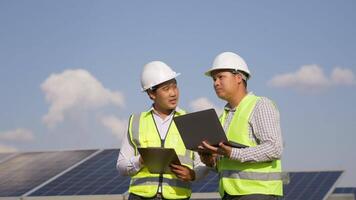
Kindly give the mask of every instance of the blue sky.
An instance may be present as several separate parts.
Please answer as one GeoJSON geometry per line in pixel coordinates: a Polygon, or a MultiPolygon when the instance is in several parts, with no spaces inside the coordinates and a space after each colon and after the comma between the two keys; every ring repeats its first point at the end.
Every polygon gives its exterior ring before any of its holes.
{"type": "Polygon", "coordinates": [[[220,108],[225,104],[216,97],[212,87],[212,81],[202,74],[210,67],[215,56],[224,51],[234,51],[245,59],[252,73],[248,89],[258,95],[272,98],[279,106],[285,147],[283,157],[285,170],[309,170],[342,169],[347,170],[338,186],[356,186],[356,159],[355,152],[356,108],[353,104],[356,100],[356,22],[356,1],[288,1],[181,1],[177,2],[157,1],[89,1],[85,0],[43,1],[21,1],[1,0],[0,5],[0,111],[0,151],[30,151],[99,148],[118,148],[125,133],[127,120],[130,114],[147,109],[151,103],[146,94],[140,91],[140,75],[143,65],[154,60],[162,60],[182,74],[177,79],[181,92],[180,107],[192,111],[210,107],[220,108]]]}

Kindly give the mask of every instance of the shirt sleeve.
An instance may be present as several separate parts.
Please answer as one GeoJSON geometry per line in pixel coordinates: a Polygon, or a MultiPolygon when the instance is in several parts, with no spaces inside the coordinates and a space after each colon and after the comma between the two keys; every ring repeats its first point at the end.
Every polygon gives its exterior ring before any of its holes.
{"type": "Polygon", "coordinates": [[[272,101],[265,97],[261,97],[257,103],[250,117],[249,123],[249,127],[250,137],[253,137],[257,141],[257,146],[240,149],[236,148],[232,148],[230,159],[238,160],[241,162],[263,162],[275,160],[281,158],[283,148],[280,124],[280,116],[278,110],[272,101]]]}
{"type": "Polygon", "coordinates": [[[142,167],[141,163],[139,161],[140,155],[135,156],[135,150],[132,144],[130,138],[128,130],[127,132],[127,137],[123,139],[116,166],[118,171],[120,175],[127,176],[131,176],[136,174],[142,167]]]}
{"type": "Polygon", "coordinates": [[[201,160],[199,154],[196,152],[195,151],[193,156],[194,158],[194,167],[193,169],[195,173],[195,179],[194,181],[200,180],[207,176],[210,170],[210,168],[205,165],[201,160]]]}

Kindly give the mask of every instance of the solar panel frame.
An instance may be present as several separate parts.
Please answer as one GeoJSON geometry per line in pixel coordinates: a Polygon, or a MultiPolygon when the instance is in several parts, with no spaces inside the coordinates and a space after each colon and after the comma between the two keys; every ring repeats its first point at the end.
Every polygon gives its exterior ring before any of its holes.
{"type": "Polygon", "coordinates": [[[353,194],[356,198],[356,187],[338,187],[334,189],[333,194],[353,194]]]}
{"type": "MultiPolygon", "coordinates": [[[[314,200],[319,199],[323,199],[329,195],[335,186],[336,182],[343,172],[344,171],[325,171],[319,172],[289,172],[290,179],[290,183],[288,185],[284,185],[284,195],[282,199],[286,200],[293,199],[293,200],[298,199],[314,200]]],[[[218,192],[218,183],[219,179],[218,174],[210,171],[207,177],[199,181],[192,184],[192,189],[193,193],[210,193],[212,194],[218,192]]]]}
{"type": "MultiPolygon", "coordinates": [[[[129,186],[130,177],[121,177],[116,170],[116,160],[120,149],[108,149],[101,151],[96,151],[75,164],[54,176],[45,175],[44,177],[53,177],[23,195],[25,196],[57,196],[94,195],[98,196],[105,195],[127,195],[127,191],[129,186]]],[[[290,172],[290,183],[284,186],[285,195],[282,199],[301,199],[306,200],[311,199],[315,200],[320,199],[324,199],[333,191],[336,193],[345,193],[346,189],[334,189],[336,182],[344,171],[316,171],[312,172],[290,172]]],[[[210,171],[206,178],[192,183],[192,191],[196,194],[214,194],[218,194],[218,187],[219,177],[217,173],[210,171]]],[[[21,153],[14,156],[2,163],[0,158],[0,171],[4,168],[4,164],[10,162],[14,159],[19,159],[27,163],[29,162],[19,158],[26,156],[31,157],[29,153],[21,153]]],[[[53,155],[45,159],[47,152],[36,152],[37,156],[44,160],[48,159],[53,162],[53,155]]],[[[5,177],[0,173],[0,186],[5,182],[10,180],[5,177]]],[[[17,191],[19,193],[14,196],[19,196],[20,193],[23,193],[27,190],[20,187],[17,191]]],[[[43,168],[51,169],[48,165],[43,168]]],[[[349,188],[346,192],[350,193],[349,188]]],[[[0,189],[0,196],[2,195],[0,189]]]]}

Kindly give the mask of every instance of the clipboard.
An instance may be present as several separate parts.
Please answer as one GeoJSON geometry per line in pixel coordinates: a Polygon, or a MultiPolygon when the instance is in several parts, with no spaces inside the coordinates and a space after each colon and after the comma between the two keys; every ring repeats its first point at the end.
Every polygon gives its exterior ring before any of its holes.
{"type": "Polygon", "coordinates": [[[175,117],[173,119],[178,130],[184,143],[186,148],[195,151],[202,151],[198,147],[203,142],[201,141],[206,141],[210,144],[217,147],[220,142],[223,142],[228,145],[237,148],[244,148],[249,146],[229,141],[228,140],[222,126],[214,109],[208,109],[183,115],[175,117]]]}
{"type": "Polygon", "coordinates": [[[148,169],[150,173],[155,173],[159,174],[164,173],[172,173],[169,166],[170,164],[174,164],[181,165],[181,164],[177,155],[174,149],[172,148],[152,147],[143,148],[139,147],[138,150],[144,162],[144,164],[148,169]]]}

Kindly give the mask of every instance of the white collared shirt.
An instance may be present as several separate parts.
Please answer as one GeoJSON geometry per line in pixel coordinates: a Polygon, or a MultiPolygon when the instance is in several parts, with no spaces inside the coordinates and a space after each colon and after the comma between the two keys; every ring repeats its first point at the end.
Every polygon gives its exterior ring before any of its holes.
{"type": "MultiPolygon", "coordinates": [[[[139,159],[140,155],[135,156],[135,150],[131,143],[128,133],[127,136],[122,142],[122,143],[117,162],[117,168],[120,175],[127,175],[131,176],[137,173],[143,166],[140,164],[139,159]]],[[[169,115],[163,120],[152,107],[150,110],[153,110],[153,116],[159,133],[162,140],[166,137],[169,127],[172,122],[175,111],[180,110],[177,108],[169,115]]],[[[199,180],[207,175],[210,169],[204,165],[201,161],[198,153],[194,152],[194,162],[195,180],[199,180]]]]}

